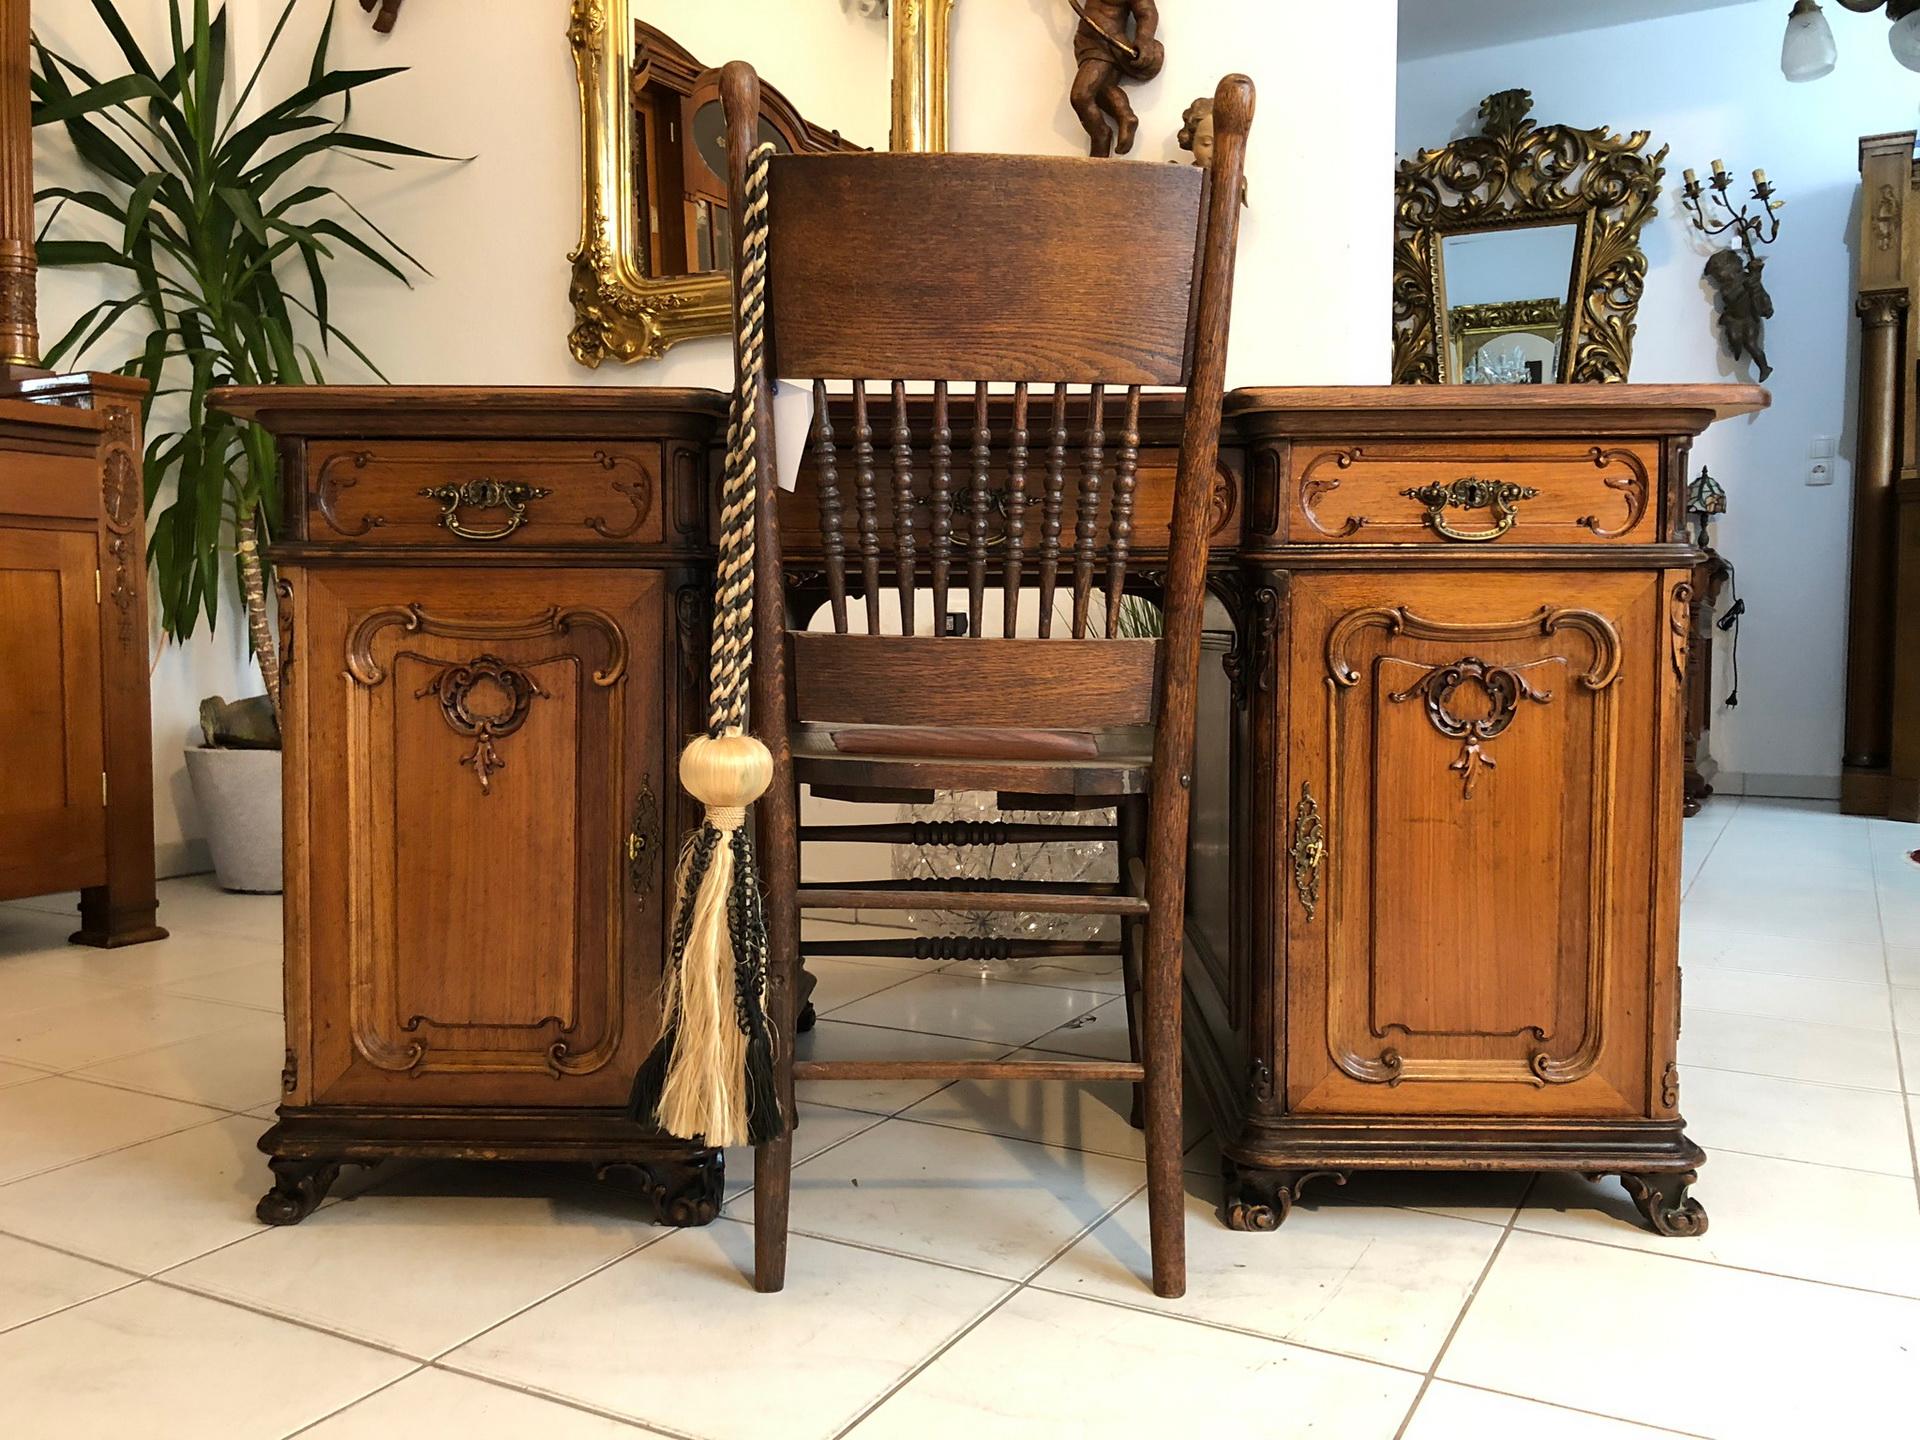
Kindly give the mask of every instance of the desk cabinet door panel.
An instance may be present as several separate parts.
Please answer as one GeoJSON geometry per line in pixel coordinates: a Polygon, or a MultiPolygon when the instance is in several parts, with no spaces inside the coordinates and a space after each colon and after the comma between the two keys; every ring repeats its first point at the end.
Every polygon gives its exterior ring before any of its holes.
{"type": "Polygon", "coordinates": [[[1289,1105],[1300,1112],[1638,1115],[1648,1106],[1647,1032],[1659,944],[1652,928],[1663,878],[1655,862],[1655,804],[1670,769],[1653,717],[1672,714],[1657,686],[1675,686],[1661,576],[1650,573],[1303,575],[1295,583],[1290,645],[1292,747],[1285,813],[1306,830],[1316,810],[1327,852],[1312,913],[1291,857],[1282,878],[1290,892],[1289,1105]]]}
{"type": "Polygon", "coordinates": [[[0,898],[97,883],[104,878],[102,856],[105,832],[99,603],[97,598],[96,539],[92,530],[0,529],[0,734],[7,748],[0,770],[0,898]]]}
{"type": "Polygon", "coordinates": [[[666,712],[661,664],[665,585],[659,573],[570,571],[558,604],[553,577],[523,571],[309,572],[305,586],[306,756],[341,755],[345,792],[307,796],[309,894],[304,899],[313,1003],[316,1103],[619,1105],[657,1031],[661,886],[657,829],[666,712]]]}

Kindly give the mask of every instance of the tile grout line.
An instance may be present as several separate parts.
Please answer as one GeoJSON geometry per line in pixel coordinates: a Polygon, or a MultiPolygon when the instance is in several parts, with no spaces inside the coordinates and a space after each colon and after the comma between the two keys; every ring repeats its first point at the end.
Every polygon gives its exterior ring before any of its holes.
{"type": "Polygon", "coordinates": [[[1741,807],[1742,797],[1729,797],[1732,802],[1726,821],[1722,823],[1709,842],[1706,853],[1702,855],[1700,863],[1694,870],[1692,878],[1684,884],[1681,897],[1682,903],[1698,882],[1714,852],[1726,834],[1741,807]]]}
{"type": "Polygon", "coordinates": [[[295,1440],[295,1437],[308,1434],[318,1426],[341,1415],[363,1402],[385,1392],[431,1367],[423,1363],[355,1398],[286,1433],[280,1440],[295,1440]]]}
{"type": "Polygon", "coordinates": [[[1016,1298],[1029,1290],[1033,1281],[1057,1260],[1147,1189],[1144,1182],[1129,1192],[1118,1202],[1059,1246],[1023,1278],[1012,1281],[1006,1292],[888,1387],[882,1394],[861,1410],[844,1426],[833,1433],[831,1440],[844,1440],[960,1343],[1016,1298]]]}
{"type": "Polygon", "coordinates": [[[1465,1381],[1450,1380],[1443,1383],[1485,1394],[1495,1395],[1518,1400],[1548,1408],[1648,1430],[1660,1434],[1681,1437],[1685,1440],[1714,1440],[1702,1433],[1681,1430],[1641,1420],[1628,1420],[1622,1417],[1497,1388],[1465,1381]]]}
{"type": "Polygon", "coordinates": [[[1393,1440],[1403,1440],[1429,1390],[1440,1367],[1491,1271],[1515,1229],[1516,1224],[1540,1179],[1536,1173],[1528,1182],[1492,1249],[1479,1275],[1475,1280],[1421,1382],[1403,1420],[1394,1434],[1393,1440]]]}
{"type": "MultiPolygon", "coordinates": [[[[1870,1095],[1898,1094],[1903,1092],[1888,1086],[1863,1085],[1837,1081],[1809,1079],[1803,1076],[1783,1075],[1776,1072],[1749,1070],[1683,1061],[1684,1068],[1689,1072],[1712,1073],[1780,1081],[1784,1083],[1813,1086],[1870,1095]]],[[[1878,1035],[1878,1031],[1860,1028],[1857,1033],[1878,1035]]],[[[1896,1059],[1896,1075],[1899,1073],[1896,1059]]],[[[1841,1168],[1863,1168],[1859,1167],[1836,1167],[1841,1168]]]]}
{"type": "Polygon", "coordinates": [[[1916,1135],[1916,1104],[1907,1094],[1904,1053],[1895,998],[1890,945],[1887,940],[1885,911],[1882,902],[1878,853],[1874,851],[1874,879],[1875,916],[1881,938],[1881,957],[1887,984],[1888,1019],[1893,1041],[1896,1077],[1900,1087],[1903,1115],[1906,1125],[1910,1174],[1915,1184],[1916,1203],[1920,1203],[1920,1135],[1916,1135]]]}

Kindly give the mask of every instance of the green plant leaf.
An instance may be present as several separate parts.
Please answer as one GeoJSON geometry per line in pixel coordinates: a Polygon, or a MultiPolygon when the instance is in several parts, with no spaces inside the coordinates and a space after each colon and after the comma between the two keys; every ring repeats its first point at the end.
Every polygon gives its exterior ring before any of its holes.
{"type": "Polygon", "coordinates": [[[98,268],[106,276],[105,293],[55,344],[62,359],[118,336],[136,315],[144,325],[124,372],[147,381],[145,412],[163,396],[186,417],[152,433],[142,474],[152,520],[150,547],[156,607],[167,636],[184,639],[202,623],[216,626],[233,566],[228,527],[240,516],[261,516],[269,543],[281,516],[274,439],[210,407],[210,393],[221,384],[323,384],[334,344],[378,375],[371,357],[336,327],[330,305],[334,266],[351,254],[404,281],[420,262],[335,189],[298,178],[302,165],[349,157],[367,163],[448,157],[354,129],[347,121],[357,91],[405,72],[396,67],[336,71],[328,63],[334,0],[317,0],[326,10],[305,79],[263,102],[259,92],[280,69],[271,62],[300,0],[285,0],[238,95],[228,83],[229,7],[216,0],[170,0],[167,55],[143,54],[113,0],[91,2],[129,73],[103,80],[35,42],[30,86],[35,123],[58,128],[98,182],[46,188],[39,198],[51,203],[40,241],[43,265],[98,268]],[[112,224],[113,242],[64,228],[79,210],[112,224]]]}
{"type": "Polygon", "coordinates": [[[50,102],[34,109],[33,122],[35,127],[66,122],[70,119],[120,105],[136,97],[165,98],[155,81],[143,76],[129,75],[50,102]]]}

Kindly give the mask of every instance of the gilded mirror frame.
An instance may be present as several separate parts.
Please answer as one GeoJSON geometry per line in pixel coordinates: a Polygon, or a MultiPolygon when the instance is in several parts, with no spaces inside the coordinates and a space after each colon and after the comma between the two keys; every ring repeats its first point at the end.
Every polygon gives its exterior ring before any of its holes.
{"type": "MultiPolygon", "coordinates": [[[[573,0],[568,33],[578,81],[581,121],[581,228],[578,246],[568,257],[571,268],[569,295],[575,315],[568,346],[579,363],[595,369],[607,358],[626,363],[656,358],[683,340],[729,333],[732,323],[731,281],[724,271],[653,277],[638,263],[640,198],[634,163],[637,128],[633,97],[636,76],[663,79],[679,94],[693,95],[710,86],[710,72],[670,37],[634,17],[635,0],[573,0]]],[[[762,113],[797,151],[858,149],[805,119],[772,86],[762,86],[762,113]]]]}
{"type": "Polygon", "coordinates": [[[1488,97],[1479,108],[1482,132],[1402,161],[1396,175],[1393,269],[1393,383],[1446,384],[1451,368],[1441,242],[1447,234],[1566,223],[1578,225],[1560,378],[1563,383],[1625,382],[1629,371],[1637,307],[1644,289],[1647,265],[1638,237],[1654,212],[1668,147],[1646,155],[1647,131],[1620,136],[1606,129],[1537,124],[1529,117],[1532,101],[1526,90],[1508,90],[1488,97]]]}

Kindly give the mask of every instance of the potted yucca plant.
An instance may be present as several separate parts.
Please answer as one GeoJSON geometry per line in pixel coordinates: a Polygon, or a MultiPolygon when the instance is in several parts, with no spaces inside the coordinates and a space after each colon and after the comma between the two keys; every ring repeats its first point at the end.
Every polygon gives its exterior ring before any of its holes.
{"type": "Polygon", "coordinates": [[[265,696],[230,706],[216,696],[201,707],[205,745],[187,750],[188,769],[206,820],[220,884],[234,890],[280,889],[279,673],[264,552],[280,516],[272,438],[207,406],[208,392],[219,386],[324,383],[324,360],[337,344],[380,373],[329,317],[327,275],[351,253],[406,283],[419,262],[314,172],[335,156],[382,164],[380,157],[446,158],[350,128],[353,93],[405,69],[338,70],[330,67],[331,3],[302,82],[278,99],[254,94],[300,0],[288,0],[244,83],[230,83],[226,6],[213,12],[208,0],[173,0],[166,53],[150,61],[110,0],[90,1],[128,70],[105,81],[34,39],[33,123],[61,128],[94,182],[89,187],[47,186],[36,197],[54,203],[37,244],[41,267],[99,267],[110,277],[109,296],[83,314],[44,356],[50,369],[73,362],[127,321],[145,330],[137,355],[121,368],[150,382],[145,490],[153,525],[148,549],[163,635],[179,641],[216,624],[230,573],[237,586],[265,696]],[[68,210],[82,212],[77,225],[59,223],[68,210]]]}

